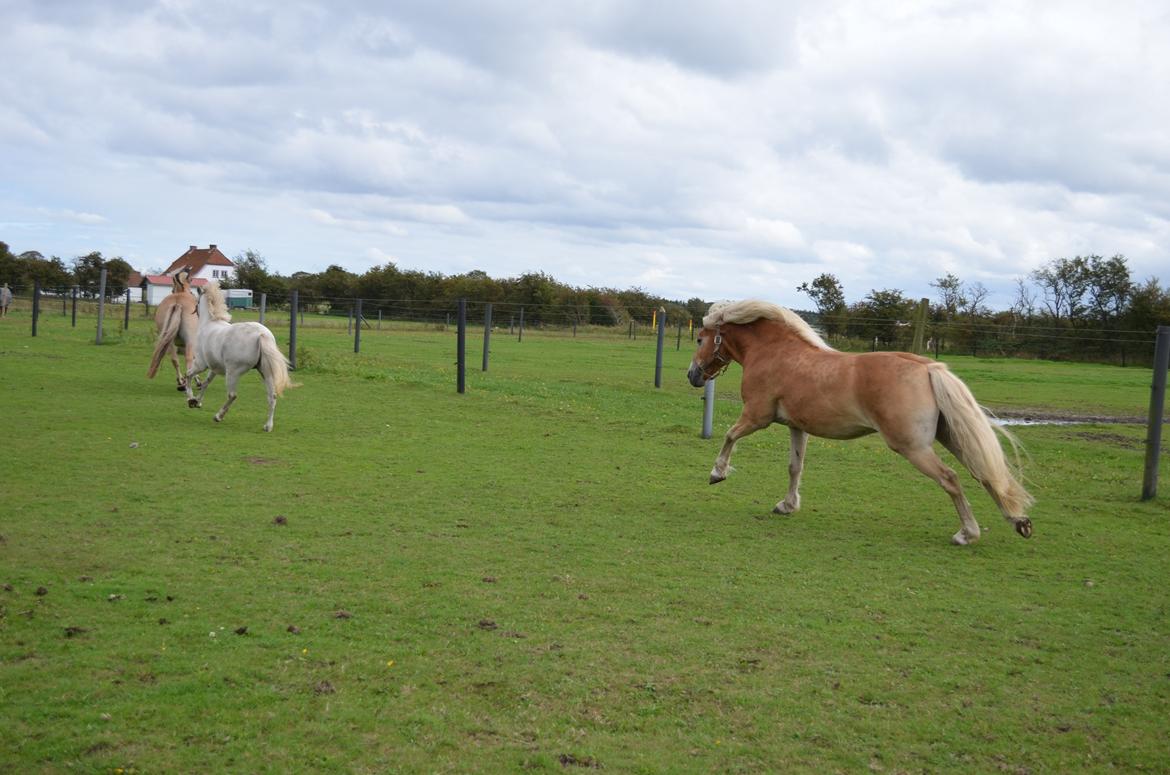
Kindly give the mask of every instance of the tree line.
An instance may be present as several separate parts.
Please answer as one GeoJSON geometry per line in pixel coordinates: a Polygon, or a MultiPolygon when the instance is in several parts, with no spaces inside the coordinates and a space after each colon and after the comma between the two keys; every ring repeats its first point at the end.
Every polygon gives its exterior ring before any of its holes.
{"type": "MultiPolygon", "coordinates": [[[[1170,324],[1170,291],[1155,278],[1135,280],[1123,255],[1055,258],[1016,281],[1014,301],[1006,311],[988,308],[989,291],[982,283],[965,281],[950,272],[930,282],[936,297],[928,302],[926,313],[931,343],[936,349],[1045,357],[1088,357],[1110,360],[1151,340],[1156,326],[1170,324]]],[[[669,326],[700,321],[710,304],[705,299],[670,300],[637,288],[624,289],[569,286],[540,271],[498,280],[479,270],[453,275],[400,268],[390,262],[357,274],[335,264],[318,273],[295,272],[287,276],[271,271],[261,253],[249,249],[233,257],[237,272],[230,284],[268,295],[270,304],[283,303],[295,289],[303,303],[323,312],[347,310],[352,298],[407,304],[419,314],[449,312],[460,297],[524,310],[528,324],[625,326],[630,321],[649,324],[654,310],[665,307],[669,326]]],[[[817,307],[810,316],[839,348],[908,349],[919,302],[898,289],[872,289],[860,300],[848,303],[842,283],[834,274],[824,273],[797,286],[817,307]]],[[[0,241],[0,280],[20,289],[39,281],[44,289],[78,286],[91,294],[104,267],[107,271],[107,290],[114,296],[124,292],[132,267],[120,257],[103,258],[99,251],[76,257],[69,263],[31,251],[15,255],[0,241]]]]}
{"type": "MultiPolygon", "coordinates": [[[[1016,281],[1013,302],[1007,310],[991,310],[986,304],[990,291],[980,282],[966,282],[950,272],[930,282],[936,299],[928,299],[925,311],[928,334],[936,347],[951,351],[1058,358],[1075,358],[1125,362],[1128,354],[1137,357],[1145,344],[1151,344],[1157,325],[1170,325],[1170,287],[1163,287],[1156,277],[1135,281],[1124,255],[1107,258],[1097,255],[1054,258],[1016,281]]],[[[797,287],[816,304],[817,322],[831,338],[854,340],[858,348],[868,343],[884,349],[906,349],[921,302],[896,289],[872,290],[859,301],[847,304],[844,289],[837,276],[825,273],[797,287]]]]}

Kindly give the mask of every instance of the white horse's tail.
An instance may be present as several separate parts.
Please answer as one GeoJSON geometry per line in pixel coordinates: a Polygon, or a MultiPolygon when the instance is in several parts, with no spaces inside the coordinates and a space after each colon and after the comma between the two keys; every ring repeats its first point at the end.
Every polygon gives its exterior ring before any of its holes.
{"type": "Polygon", "coordinates": [[[1020,444],[1013,434],[992,423],[967,386],[942,363],[933,361],[927,369],[937,405],[946,422],[950,438],[961,461],[975,477],[996,496],[1005,514],[1022,518],[1034,501],[1010,469],[996,432],[1005,438],[1018,458],[1020,444]]]}
{"type": "Polygon", "coordinates": [[[148,378],[153,379],[166,353],[168,347],[172,344],[179,332],[181,325],[183,311],[178,304],[172,306],[163,325],[160,330],[147,374],[148,378]]]}
{"type": "Polygon", "coordinates": [[[285,389],[299,386],[292,382],[289,375],[289,363],[286,357],[279,349],[271,333],[266,328],[260,340],[261,350],[260,358],[262,373],[271,378],[275,395],[280,396],[285,389]]]}

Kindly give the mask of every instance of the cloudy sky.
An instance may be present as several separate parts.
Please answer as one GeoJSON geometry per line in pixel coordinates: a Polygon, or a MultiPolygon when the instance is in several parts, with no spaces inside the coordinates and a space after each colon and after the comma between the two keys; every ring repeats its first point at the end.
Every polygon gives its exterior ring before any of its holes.
{"type": "Polygon", "coordinates": [[[339,264],[358,273],[381,264],[453,274],[481,268],[497,278],[540,270],[575,286],[639,287],[674,299],[763,297],[796,308],[813,306],[795,287],[825,271],[840,278],[850,303],[879,288],[935,298],[929,282],[949,272],[989,288],[992,307],[1010,306],[1016,278],[1054,257],[1123,253],[1137,278],[1170,279],[1170,8],[1163,0],[887,2],[638,0],[354,0],[0,0],[5,57],[0,73],[0,237],[16,252],[35,250],[67,259],[96,250],[142,269],[161,269],[192,244],[216,243],[230,256],[252,248],[282,275],[339,264]]]}

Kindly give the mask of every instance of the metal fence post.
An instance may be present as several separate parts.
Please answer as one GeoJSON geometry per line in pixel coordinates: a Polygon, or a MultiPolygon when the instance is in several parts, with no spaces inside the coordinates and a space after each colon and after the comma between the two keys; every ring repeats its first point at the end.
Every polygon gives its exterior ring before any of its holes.
{"type": "Polygon", "coordinates": [[[291,291],[290,306],[290,324],[289,347],[289,358],[290,366],[294,371],[296,368],[297,330],[298,302],[298,291],[295,289],[291,291]]]}
{"type": "Polygon", "coordinates": [[[354,352],[359,354],[360,350],[361,327],[362,315],[362,298],[357,298],[354,313],[355,332],[354,335],[354,352]]]}
{"type": "Polygon", "coordinates": [[[461,297],[458,301],[457,324],[457,392],[461,394],[465,393],[466,349],[466,299],[461,297]]]}
{"type": "Polygon", "coordinates": [[[704,385],[704,410],[702,432],[702,438],[707,439],[712,437],[713,416],[715,397],[715,379],[709,379],[704,385]]]}
{"type": "Polygon", "coordinates": [[[77,310],[78,288],[75,284],[72,289],[72,327],[76,328],[77,316],[77,310]]]}
{"type": "Polygon", "coordinates": [[[264,324],[266,312],[266,308],[267,294],[262,292],[260,297],[259,316],[259,323],[264,324]]]}
{"type": "Polygon", "coordinates": [[[518,341],[522,341],[524,328],[524,308],[523,305],[520,309],[519,318],[518,341]]]}
{"type": "Polygon", "coordinates": [[[489,363],[490,341],[492,322],[492,303],[488,302],[485,306],[484,337],[483,342],[482,365],[482,371],[488,371],[489,363]]]}
{"type": "Polygon", "coordinates": [[[35,279],[34,284],[32,302],[32,329],[31,333],[33,337],[37,337],[37,327],[39,315],[40,283],[39,279],[35,279]]]}
{"type": "Polygon", "coordinates": [[[100,273],[97,326],[96,341],[98,345],[102,344],[103,335],[105,292],[106,288],[107,270],[103,267],[100,273]]]}
{"type": "Polygon", "coordinates": [[[656,388],[661,388],[661,384],[665,330],[665,308],[661,307],[658,312],[657,327],[657,345],[655,375],[654,383],[656,388]]]}
{"type": "Polygon", "coordinates": [[[1170,326],[1158,326],[1152,380],[1144,476],[1141,500],[1149,500],[1156,497],[1161,440],[1167,379],[1167,372],[1170,367],[1170,326]]]}
{"type": "Polygon", "coordinates": [[[127,288],[125,296],[124,325],[124,330],[128,330],[129,324],[131,299],[130,301],[130,288],[127,288]]]}

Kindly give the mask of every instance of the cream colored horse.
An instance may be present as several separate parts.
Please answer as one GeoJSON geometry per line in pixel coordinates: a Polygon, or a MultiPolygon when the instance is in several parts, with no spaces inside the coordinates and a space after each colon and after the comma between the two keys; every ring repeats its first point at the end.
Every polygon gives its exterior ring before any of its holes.
{"type": "Polygon", "coordinates": [[[747,301],[714,304],[704,318],[696,352],[688,372],[689,382],[698,388],[736,361],[742,365],[743,412],[727,434],[710,476],[711,485],[727,478],[732,451],[740,438],[776,422],[790,427],[789,491],[773,510],[784,515],[800,509],[799,488],[809,434],[832,439],[852,439],[877,431],[886,443],[948,492],[962,525],[951,541],[964,545],[979,539],[980,529],[954,471],[939,458],[932,445],[936,439],[953,454],[989,492],[1005,518],[1023,538],[1032,536],[1032,524],[1024,513],[1034,500],[1013,475],[995,433],[1003,434],[1015,451],[1019,446],[1012,435],[992,424],[967,387],[940,362],[903,352],[844,353],[831,348],[795,313],[767,302],[747,301]]]}
{"type": "Polygon", "coordinates": [[[188,381],[187,394],[189,407],[198,408],[202,406],[203,395],[216,374],[224,374],[227,384],[227,400],[214,417],[215,422],[222,421],[237,396],[236,389],[239,378],[253,367],[260,372],[266,386],[269,411],[264,430],[269,433],[273,427],[276,400],[286,388],[295,387],[289,377],[288,362],[277,346],[273,335],[267,327],[257,322],[247,322],[232,324],[222,292],[217,282],[211,282],[206,287],[197,305],[199,320],[198,344],[194,363],[187,373],[188,381]],[[202,369],[211,370],[198,395],[194,395],[189,382],[202,369]]]}
{"type": "Polygon", "coordinates": [[[191,293],[189,280],[190,268],[185,266],[172,277],[173,291],[161,301],[156,311],[155,320],[158,333],[147,377],[153,379],[165,354],[169,354],[175,370],[178,391],[186,391],[186,373],[190,371],[193,364],[198,326],[196,299],[191,293]],[[181,339],[183,344],[186,370],[181,369],[177,355],[176,339],[181,339]]]}

